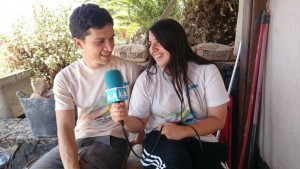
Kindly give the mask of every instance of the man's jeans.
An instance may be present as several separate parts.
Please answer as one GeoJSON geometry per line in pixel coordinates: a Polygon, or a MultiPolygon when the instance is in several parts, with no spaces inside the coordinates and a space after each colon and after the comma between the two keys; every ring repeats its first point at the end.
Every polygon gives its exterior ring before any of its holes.
{"type": "MultiPolygon", "coordinates": [[[[126,140],[118,138],[111,136],[98,136],[100,137],[85,138],[77,140],[78,150],[79,163],[81,169],[121,169],[125,163],[128,145],[126,140]]],[[[62,169],[64,168],[60,157],[58,145],[40,158],[30,169],[62,169]]]]}

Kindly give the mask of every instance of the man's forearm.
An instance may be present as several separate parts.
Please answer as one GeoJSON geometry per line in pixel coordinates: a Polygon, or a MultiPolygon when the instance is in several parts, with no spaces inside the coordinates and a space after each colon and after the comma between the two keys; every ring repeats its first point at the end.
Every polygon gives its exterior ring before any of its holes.
{"type": "Polygon", "coordinates": [[[62,162],[64,166],[64,169],[80,169],[79,165],[78,154],[77,144],[75,138],[74,129],[75,125],[75,114],[73,110],[64,110],[60,111],[57,111],[56,114],[58,137],[59,145],[59,149],[62,162]]]}
{"type": "Polygon", "coordinates": [[[64,167],[64,169],[80,169],[79,165],[78,154],[77,146],[73,132],[72,134],[62,133],[64,132],[60,133],[58,137],[59,139],[59,146],[60,154],[64,167]]]}

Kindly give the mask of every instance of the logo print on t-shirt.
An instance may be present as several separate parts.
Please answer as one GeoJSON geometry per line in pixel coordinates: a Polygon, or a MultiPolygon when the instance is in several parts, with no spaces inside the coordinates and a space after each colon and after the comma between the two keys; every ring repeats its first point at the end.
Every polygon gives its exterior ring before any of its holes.
{"type": "Polygon", "coordinates": [[[188,87],[188,90],[196,89],[198,86],[198,84],[192,84],[192,85],[188,87]]]}
{"type": "Polygon", "coordinates": [[[172,123],[176,123],[180,122],[187,123],[187,124],[192,122],[196,119],[194,119],[192,114],[189,109],[185,109],[182,113],[182,115],[181,114],[179,111],[174,111],[169,114],[165,119],[166,119],[166,122],[172,123]],[[182,117],[182,121],[181,122],[181,117],[182,117]]]}
{"type": "Polygon", "coordinates": [[[89,115],[87,116],[90,116],[91,120],[95,120],[99,123],[104,123],[111,120],[110,111],[109,113],[110,107],[107,103],[107,101],[105,97],[103,96],[101,96],[96,102],[91,105],[89,115]]]}

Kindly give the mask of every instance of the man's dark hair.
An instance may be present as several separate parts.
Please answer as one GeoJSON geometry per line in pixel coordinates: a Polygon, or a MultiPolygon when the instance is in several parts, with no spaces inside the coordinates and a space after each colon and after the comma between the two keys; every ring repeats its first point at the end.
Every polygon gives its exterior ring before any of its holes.
{"type": "Polygon", "coordinates": [[[89,35],[89,29],[91,28],[95,28],[100,29],[104,27],[108,24],[114,25],[113,24],[113,20],[111,16],[107,10],[98,6],[99,5],[91,4],[82,4],[82,5],[76,8],[73,12],[70,17],[69,29],[73,38],[78,38],[84,40],[85,36],[89,35]]]}

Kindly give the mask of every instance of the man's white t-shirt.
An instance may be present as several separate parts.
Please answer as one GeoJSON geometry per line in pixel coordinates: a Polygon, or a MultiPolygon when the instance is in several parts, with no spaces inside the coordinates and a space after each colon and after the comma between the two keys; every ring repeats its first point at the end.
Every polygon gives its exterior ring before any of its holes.
{"type": "MultiPolygon", "coordinates": [[[[110,107],[107,103],[105,92],[107,89],[105,82],[104,76],[107,71],[113,69],[118,69],[121,73],[123,77],[124,87],[126,87],[128,93],[128,97],[130,98],[132,87],[140,72],[140,69],[137,64],[128,60],[114,56],[111,56],[111,60],[109,64],[103,66],[97,69],[91,69],[85,65],[82,59],[79,60],[71,64],[58,73],[55,78],[54,83],[55,106],[55,110],[73,110],[76,105],[77,107],[78,117],[75,129],[75,138],[82,138],[99,136],[110,135],[121,138],[125,138],[120,125],[112,121],[109,113],[110,107]]],[[[129,100],[126,101],[128,104],[129,100]]]]}
{"type": "MultiPolygon", "coordinates": [[[[146,70],[138,78],[133,89],[129,109],[129,115],[141,118],[149,117],[149,119],[144,132],[148,133],[153,129],[166,122],[180,122],[181,118],[181,103],[171,83],[170,77],[159,68],[157,68],[157,73],[149,76],[151,79],[148,78],[146,70]]],[[[214,107],[225,103],[229,101],[229,97],[227,93],[220,73],[216,66],[212,64],[208,65],[198,65],[193,62],[188,62],[188,75],[193,84],[189,86],[191,105],[194,112],[193,114],[198,118],[194,118],[187,102],[186,96],[184,94],[184,108],[182,112],[182,122],[188,124],[205,118],[208,116],[207,107],[214,107]]],[[[217,140],[212,134],[207,136],[201,136],[201,140],[211,142],[216,142],[217,140]]],[[[154,67],[152,67],[149,72],[154,72],[156,71],[154,67]]]]}

